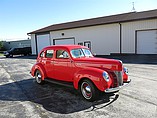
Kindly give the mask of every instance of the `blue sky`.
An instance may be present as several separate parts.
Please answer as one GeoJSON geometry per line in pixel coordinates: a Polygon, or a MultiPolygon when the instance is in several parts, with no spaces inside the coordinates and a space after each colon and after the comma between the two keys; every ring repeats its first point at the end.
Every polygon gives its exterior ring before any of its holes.
{"type": "Polygon", "coordinates": [[[27,33],[44,27],[49,25],[67,22],[79,20],[92,18],[111,15],[115,14],[119,14],[129,12],[131,12],[132,8],[132,2],[134,2],[135,8],[137,12],[142,11],[157,9],[157,0],[0,0],[0,40],[13,40],[26,39],[28,38],[27,33]]]}

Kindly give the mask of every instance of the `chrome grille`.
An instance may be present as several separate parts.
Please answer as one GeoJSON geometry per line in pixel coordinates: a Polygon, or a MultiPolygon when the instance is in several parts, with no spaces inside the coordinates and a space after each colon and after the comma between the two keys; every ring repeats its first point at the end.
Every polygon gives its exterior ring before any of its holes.
{"type": "Polygon", "coordinates": [[[113,72],[115,73],[117,80],[118,86],[122,86],[123,84],[123,78],[122,71],[117,71],[113,72]]]}

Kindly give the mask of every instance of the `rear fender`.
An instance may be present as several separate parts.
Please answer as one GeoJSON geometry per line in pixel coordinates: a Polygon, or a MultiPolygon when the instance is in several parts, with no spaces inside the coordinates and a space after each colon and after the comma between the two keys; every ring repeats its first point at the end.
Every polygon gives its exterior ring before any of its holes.
{"type": "Polygon", "coordinates": [[[39,70],[41,73],[43,77],[42,79],[43,81],[45,77],[46,79],[47,75],[45,69],[42,64],[38,63],[34,65],[31,70],[31,74],[34,78],[36,70],[39,70]]]}

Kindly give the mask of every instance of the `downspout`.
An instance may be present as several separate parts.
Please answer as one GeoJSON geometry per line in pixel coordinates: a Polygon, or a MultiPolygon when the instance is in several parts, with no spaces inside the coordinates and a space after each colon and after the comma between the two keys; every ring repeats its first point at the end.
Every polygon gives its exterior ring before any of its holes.
{"type": "Polygon", "coordinates": [[[119,41],[120,45],[120,54],[122,54],[122,25],[123,24],[119,23],[120,28],[119,31],[119,37],[120,35],[119,39],[120,37],[120,43],[119,41]]]}
{"type": "MultiPolygon", "coordinates": [[[[31,41],[31,52],[33,52],[32,49],[32,39],[30,39],[31,41]]],[[[29,35],[28,40],[30,36],[31,38],[31,34],[27,33],[28,37],[29,35]]]]}
{"type": "Polygon", "coordinates": [[[36,51],[36,55],[38,55],[38,51],[37,40],[37,35],[35,33],[35,39],[36,51]]]}

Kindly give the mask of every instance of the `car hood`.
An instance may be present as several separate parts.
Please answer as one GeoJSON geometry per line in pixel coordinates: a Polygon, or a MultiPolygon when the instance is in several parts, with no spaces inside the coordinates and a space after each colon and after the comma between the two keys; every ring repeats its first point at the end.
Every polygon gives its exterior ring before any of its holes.
{"type": "Polygon", "coordinates": [[[113,59],[102,58],[90,57],[88,58],[78,58],[74,59],[75,61],[76,66],[87,67],[91,67],[98,68],[106,70],[106,69],[114,71],[122,71],[122,61],[113,59]]]}

